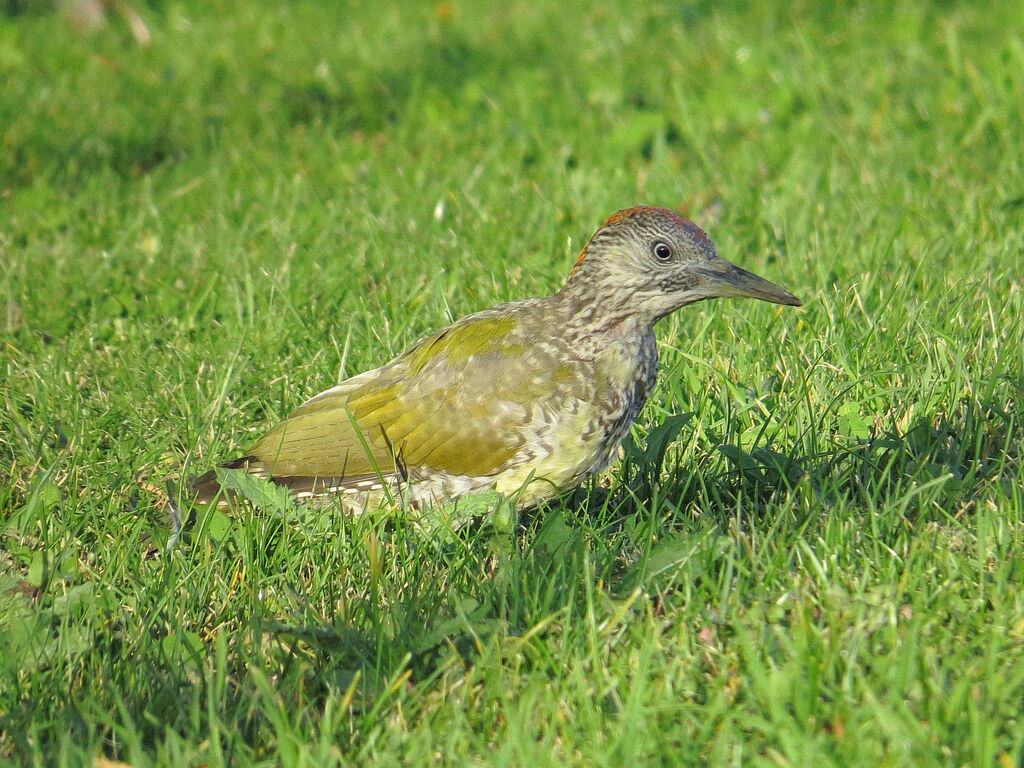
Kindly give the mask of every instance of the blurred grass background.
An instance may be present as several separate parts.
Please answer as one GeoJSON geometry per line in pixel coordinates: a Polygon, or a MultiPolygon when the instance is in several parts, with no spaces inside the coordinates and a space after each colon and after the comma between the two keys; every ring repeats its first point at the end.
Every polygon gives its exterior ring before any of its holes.
{"type": "Polygon", "coordinates": [[[134,765],[413,764],[906,766],[1024,764],[1024,501],[1021,441],[1024,180],[1024,28],[1018,3],[590,3],[127,2],[96,6],[92,23],[75,14],[83,5],[9,0],[0,12],[0,484],[0,759],[39,765],[83,765],[110,758],[134,765]],[[200,519],[189,538],[168,556],[164,484],[242,451],[268,423],[340,378],[377,365],[449,319],[503,300],[556,291],[579,248],[605,215],[635,203],[673,206],[703,224],[724,256],[781,283],[807,302],[799,311],[726,300],[687,308],[659,327],[663,377],[616,467],[581,490],[527,518],[510,542],[484,525],[434,538],[396,520],[346,519],[336,510],[200,519]]]}

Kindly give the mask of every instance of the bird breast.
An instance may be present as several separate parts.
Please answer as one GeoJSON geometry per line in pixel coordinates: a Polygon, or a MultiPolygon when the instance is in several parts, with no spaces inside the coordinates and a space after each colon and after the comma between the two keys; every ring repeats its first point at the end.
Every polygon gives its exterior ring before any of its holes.
{"type": "Polygon", "coordinates": [[[641,410],[654,387],[657,375],[657,353],[655,336],[652,330],[641,337],[638,344],[635,339],[630,343],[613,343],[608,346],[599,363],[599,380],[602,384],[602,396],[607,404],[603,410],[607,414],[604,429],[603,449],[608,453],[605,464],[609,461],[641,410]]]}

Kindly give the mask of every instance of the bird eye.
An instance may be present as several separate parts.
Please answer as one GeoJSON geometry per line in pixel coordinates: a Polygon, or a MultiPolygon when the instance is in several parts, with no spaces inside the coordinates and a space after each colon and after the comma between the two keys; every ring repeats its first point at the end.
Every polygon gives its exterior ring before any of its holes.
{"type": "Polygon", "coordinates": [[[665,262],[670,261],[673,256],[673,249],[667,244],[658,240],[653,246],[653,254],[658,261],[665,262]]]}

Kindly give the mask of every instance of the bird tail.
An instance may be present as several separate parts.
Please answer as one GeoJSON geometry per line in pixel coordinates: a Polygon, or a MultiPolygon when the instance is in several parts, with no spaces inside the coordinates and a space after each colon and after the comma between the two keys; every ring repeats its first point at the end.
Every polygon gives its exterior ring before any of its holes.
{"type": "MultiPolygon", "coordinates": [[[[271,464],[252,455],[219,464],[217,469],[239,469],[257,477],[264,478],[286,489],[299,500],[341,494],[369,494],[381,492],[387,482],[394,478],[393,474],[366,473],[354,475],[320,476],[290,475],[276,475],[271,464]]],[[[220,507],[226,507],[235,494],[232,490],[223,488],[217,477],[217,470],[213,469],[194,479],[191,483],[192,498],[194,503],[207,505],[215,503],[220,507]]],[[[402,479],[407,479],[403,470],[402,479]]]]}
{"type": "MultiPolygon", "coordinates": [[[[216,501],[220,506],[227,503],[230,493],[224,490],[217,478],[216,469],[213,469],[192,480],[191,487],[194,502],[200,504],[210,504],[216,501]]],[[[268,474],[262,462],[255,456],[246,456],[220,464],[218,468],[229,469],[240,469],[265,478],[268,474]]]]}

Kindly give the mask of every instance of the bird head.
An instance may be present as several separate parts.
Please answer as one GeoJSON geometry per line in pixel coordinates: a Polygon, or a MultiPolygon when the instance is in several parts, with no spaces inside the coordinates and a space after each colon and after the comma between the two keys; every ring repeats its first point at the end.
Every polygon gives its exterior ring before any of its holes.
{"type": "Polygon", "coordinates": [[[617,212],[607,219],[583,248],[566,284],[566,291],[590,298],[605,311],[619,309],[653,322],[685,305],[707,299],[725,297],[747,297],[780,304],[798,306],[802,301],[777,285],[718,257],[711,240],[700,227],[668,209],[652,207],[635,207],[617,212]]]}

